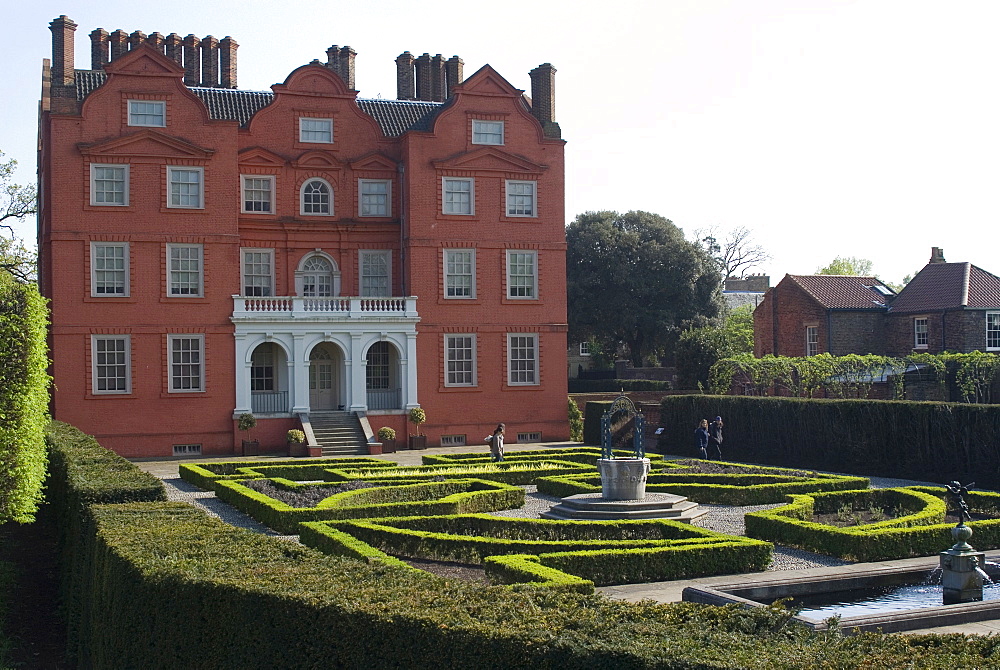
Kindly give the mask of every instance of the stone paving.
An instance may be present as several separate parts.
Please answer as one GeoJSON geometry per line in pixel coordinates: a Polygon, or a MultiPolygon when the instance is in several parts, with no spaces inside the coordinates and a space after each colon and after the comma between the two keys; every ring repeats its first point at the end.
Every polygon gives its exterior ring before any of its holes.
{"type": "MultiPolygon", "coordinates": [[[[155,460],[151,459],[135,459],[136,466],[163,479],[170,500],[189,502],[227,523],[288,541],[298,541],[297,535],[282,535],[268,528],[216,498],[212,492],[203,491],[179,478],[177,466],[186,459],[155,460]]],[[[878,565],[889,566],[897,562],[885,562],[878,564],[859,564],[788,547],[775,546],[773,561],[766,574],[795,570],[796,574],[822,576],[878,565]]],[[[680,602],[683,589],[692,584],[711,585],[734,581],[734,575],[716,577],[603,587],[597,589],[609,597],[636,602],[643,600],[662,602],[680,602]]],[[[742,535],[744,531],[743,515],[748,512],[773,508],[779,505],[768,505],[737,507],[710,505],[701,505],[710,511],[694,523],[695,525],[728,534],[742,535]]],[[[519,509],[494,512],[496,516],[535,518],[558,502],[559,498],[538,492],[535,486],[526,486],[526,504],[519,509]]],[[[1000,621],[987,621],[913,631],[917,633],[931,632],[979,634],[1000,634],[1000,621]]],[[[420,465],[422,454],[455,452],[455,448],[431,448],[420,451],[405,451],[380,456],[403,465],[420,465]]],[[[879,488],[916,485],[937,485],[932,483],[888,478],[870,477],[872,487],[879,488]]],[[[562,448],[569,445],[535,445],[511,445],[506,451],[546,448],[562,448]]],[[[201,459],[199,462],[234,460],[234,457],[201,459]]],[[[267,456],[239,460],[275,460],[267,456]]]]}

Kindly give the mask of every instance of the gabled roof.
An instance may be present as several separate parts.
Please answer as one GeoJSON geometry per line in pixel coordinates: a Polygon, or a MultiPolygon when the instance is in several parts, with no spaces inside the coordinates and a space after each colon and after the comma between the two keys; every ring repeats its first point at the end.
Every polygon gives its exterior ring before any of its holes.
{"type": "MultiPolygon", "coordinates": [[[[437,102],[358,98],[357,103],[362,110],[377,121],[386,137],[397,137],[409,131],[431,131],[434,118],[446,103],[437,102]]],[[[236,121],[244,127],[257,111],[270,104],[274,97],[273,92],[199,87],[188,88],[206,104],[211,119],[236,121]]],[[[77,100],[82,101],[105,81],[107,76],[105,72],[94,70],[76,70],[75,76],[77,100]]]]}
{"type": "Polygon", "coordinates": [[[875,277],[865,277],[846,275],[786,275],[786,279],[797,285],[826,309],[871,309],[884,310],[886,306],[886,296],[892,296],[896,294],[875,277]]]}
{"type": "Polygon", "coordinates": [[[1000,309],[1000,278],[970,263],[929,263],[907,284],[893,303],[890,309],[891,313],[917,313],[967,308],[974,309],[1000,309]]]}

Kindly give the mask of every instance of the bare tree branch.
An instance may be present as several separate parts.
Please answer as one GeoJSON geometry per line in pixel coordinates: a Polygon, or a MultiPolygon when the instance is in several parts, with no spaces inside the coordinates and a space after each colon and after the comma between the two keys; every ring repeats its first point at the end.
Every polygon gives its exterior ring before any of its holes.
{"type": "Polygon", "coordinates": [[[742,226],[733,229],[722,240],[719,227],[714,225],[707,228],[700,228],[693,231],[695,242],[702,246],[718,265],[724,279],[730,277],[743,278],[749,270],[762,264],[772,257],[752,239],[752,233],[749,228],[742,226]]]}

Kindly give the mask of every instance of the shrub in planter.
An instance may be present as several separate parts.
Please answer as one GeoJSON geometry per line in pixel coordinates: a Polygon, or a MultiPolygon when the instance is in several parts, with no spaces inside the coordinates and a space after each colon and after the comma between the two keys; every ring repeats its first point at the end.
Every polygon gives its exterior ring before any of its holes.
{"type": "Polygon", "coordinates": [[[289,456],[299,457],[308,455],[308,449],[305,443],[305,434],[302,430],[292,429],[286,433],[286,443],[288,447],[289,456]]]}
{"type": "Polygon", "coordinates": [[[383,444],[383,453],[394,453],[396,449],[396,431],[390,427],[384,426],[379,429],[377,434],[379,441],[383,444]]]}
{"type": "Polygon", "coordinates": [[[252,440],[252,432],[258,423],[255,417],[252,413],[247,412],[242,414],[238,418],[238,429],[246,434],[247,438],[242,441],[243,453],[244,456],[253,456],[259,454],[259,440],[252,440]]]}
{"type": "Polygon", "coordinates": [[[422,449],[426,447],[426,436],[420,434],[420,425],[426,422],[426,413],[422,408],[414,407],[409,412],[408,419],[410,423],[414,424],[416,433],[409,437],[409,449],[422,449]]]}

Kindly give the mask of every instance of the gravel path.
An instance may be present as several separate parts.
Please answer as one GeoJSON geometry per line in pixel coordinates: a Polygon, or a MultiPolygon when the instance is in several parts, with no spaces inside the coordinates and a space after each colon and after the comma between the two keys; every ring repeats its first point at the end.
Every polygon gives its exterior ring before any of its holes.
{"type": "MultiPolygon", "coordinates": [[[[270,529],[215,497],[214,493],[204,491],[177,477],[163,479],[170,500],[188,502],[202,509],[208,514],[232,525],[288,541],[298,541],[298,535],[282,535],[270,529]]],[[[700,505],[709,512],[696,521],[694,525],[718,532],[735,535],[744,535],[744,513],[776,508],[778,504],[739,507],[712,505],[700,505]]],[[[773,552],[774,559],[768,571],[848,565],[852,562],[778,545],[773,552]]],[[[536,486],[525,486],[526,494],[525,505],[518,509],[493,512],[495,516],[518,518],[537,518],[561,499],[538,492],[536,486]]],[[[871,477],[872,488],[883,488],[918,485],[936,485],[931,483],[897,479],[871,477]]]]}

